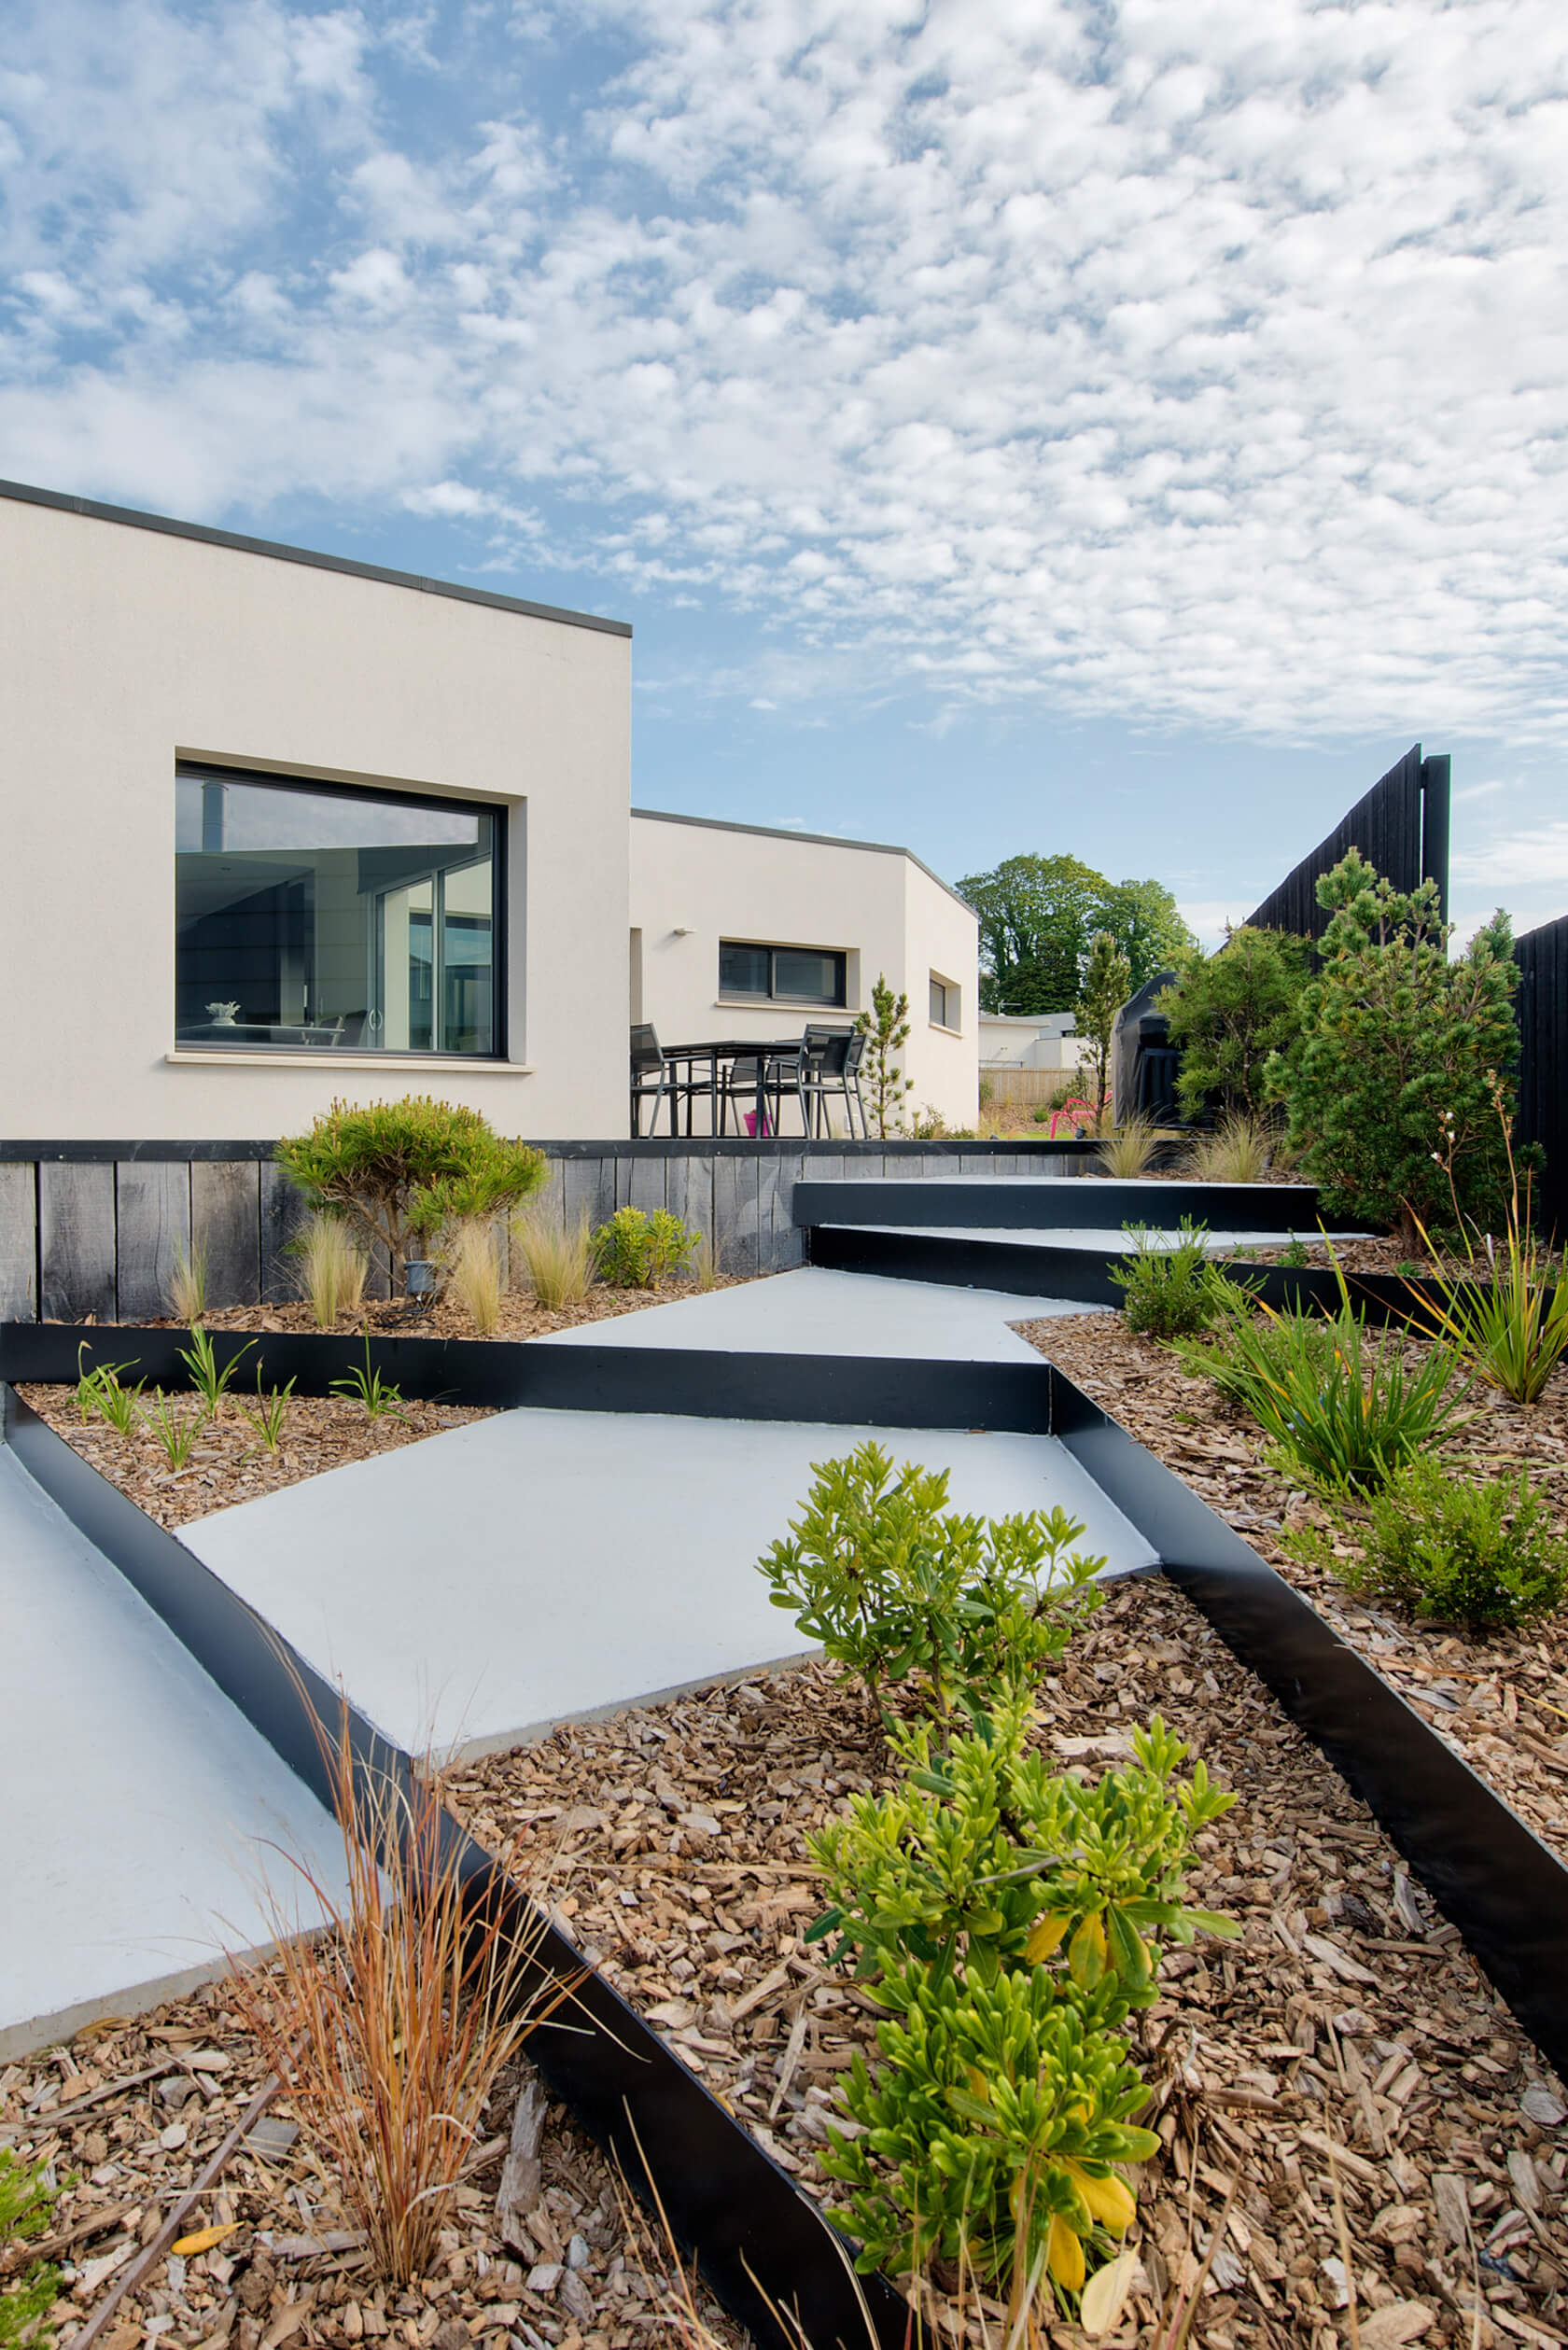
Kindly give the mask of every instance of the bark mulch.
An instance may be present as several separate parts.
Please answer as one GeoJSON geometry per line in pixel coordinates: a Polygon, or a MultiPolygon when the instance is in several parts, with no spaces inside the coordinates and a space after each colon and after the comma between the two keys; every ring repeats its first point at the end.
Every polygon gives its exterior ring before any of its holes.
{"type": "MultiPolygon", "coordinates": [[[[700,1294],[692,1280],[673,1280],[649,1289],[622,1288],[596,1281],[581,1304],[555,1308],[542,1307],[528,1290],[509,1290],[502,1294],[498,1324],[489,1336],[512,1341],[550,1335],[700,1294]]],[[[352,1336],[393,1330],[412,1336],[473,1339],[481,1335],[458,1298],[450,1292],[416,1320],[408,1318],[401,1304],[369,1299],[361,1310],[340,1318],[332,1327],[337,1336],[352,1336]]],[[[315,1332],[318,1327],[306,1299],[291,1298],[207,1311],[203,1320],[210,1329],[243,1332],[315,1332]]],[[[769,1276],[719,1274],[710,1286],[721,1290],[769,1276]]],[[[183,1327],[169,1317],[156,1317],[137,1326],[183,1327]]]]}
{"type": "MultiPolygon", "coordinates": [[[[497,2196],[516,2091],[533,2068],[520,2063],[492,2096],[486,2127],[441,2236],[437,2272],[406,2288],[380,2282],[322,2164],[293,2123],[287,2101],[274,2103],[180,2226],[182,2235],[233,2223],[220,2245],[201,2254],[161,2259],[113,2315],[101,2340],[106,2350],[224,2350],[385,2343],[390,2350],[636,2350],[671,2338],[665,2315],[678,2291],[665,2249],[623,2217],[623,2190],[601,2152],[552,2105],[545,2115],[539,2189],[523,2222],[497,2223],[497,2196]]],[[[266,2075],[260,2056],[219,1984],[133,2021],[111,2020],[35,2058],[0,2069],[0,2143],[29,2161],[44,2160],[62,2192],[39,2249],[63,2269],[53,2316],[57,2343],[66,2346],[240,2119],[266,2075]]],[[[721,2347],[745,2339],[699,2291],[695,2304],[721,2347]]]]}
{"type": "MultiPolygon", "coordinates": [[[[1099,1313],[1019,1325],[1023,1334],[1223,1517],[1359,1651],[1559,1855],[1568,1860],[1568,1616],[1560,1616],[1526,1635],[1471,1639],[1444,1625],[1414,1623],[1388,1607],[1361,1600],[1318,1566],[1301,1562],[1281,1546],[1286,1525],[1328,1524],[1315,1501],[1266,1463],[1266,1440],[1246,1413],[1219,1395],[1208,1380],[1185,1373],[1169,1349],[1127,1330],[1121,1315],[1099,1313]]],[[[1477,1383],[1465,1402],[1477,1418],[1453,1440],[1455,1455],[1487,1471],[1528,1472],[1561,1527],[1568,1522],[1568,1370],[1558,1371],[1538,1404],[1525,1408],[1477,1383]]],[[[1339,1555],[1353,1560],[1352,1546],[1340,1543],[1339,1555]]]]}
{"type": "MultiPolygon", "coordinates": [[[[1142,2050],[1166,2153],[1146,2168],[1141,2197],[1141,2284],[1117,2342],[1152,2342],[1157,2309],[1195,2274],[1233,2180],[1239,2192],[1204,2290],[1192,2341],[1206,2345],[1337,2345],[1351,2339],[1350,2294],[1362,2350],[1416,2340],[1453,2345],[1568,2341],[1568,2243],[1561,2214],[1568,2162],[1568,2112],[1561,2088],[1363,1807],[1179,1593],[1155,1577],[1117,1586],[1042,1689],[1041,1734],[1065,1765],[1095,1769],[1126,1755],[1130,1729],[1159,1710],[1239,1799],[1208,1838],[1193,1897],[1237,1916],[1245,1935],[1168,1957],[1161,2002],[1141,2020],[1142,2050]],[[1346,2277],[1334,2203],[1337,2181],[1352,2249],[1346,2277]]],[[[804,1839],[854,1792],[886,1783],[886,1753],[856,1693],[828,1666],[813,1665],[554,1732],[546,1742],[454,1772],[447,1789],[471,1830],[497,1850],[522,1830],[524,1867],[564,1926],[813,2198],[833,2193],[819,2166],[838,2077],[874,2035],[875,2003],[803,1941],[819,1902],[804,1839]]]]}
{"type": "MultiPolygon", "coordinates": [[[[1293,1239],[1307,1249],[1311,1266],[1328,1270],[1332,1255],[1347,1273],[1432,1277],[1435,1270],[1452,1281],[1490,1279],[1488,1261],[1482,1253],[1475,1261],[1445,1250],[1413,1252],[1395,1236],[1367,1236],[1329,1242],[1321,1231],[1312,1231],[1223,1252],[1227,1262],[1284,1263],[1293,1239]]],[[[1554,1276],[1561,1271],[1560,1253],[1543,1251],[1536,1261],[1542,1274],[1554,1276]]]]}
{"type": "MultiPolygon", "coordinates": [[[[160,1524],[172,1530],[357,1460],[371,1458],[491,1415],[488,1409],[410,1401],[373,1420],[361,1403],[348,1398],[289,1398],[280,1448],[269,1452],[252,1420],[244,1416],[245,1398],[226,1399],[217,1415],[203,1421],[188,1465],[174,1471],[159,1440],[144,1422],[125,1436],[98,1418],[81,1423],[73,1387],[26,1382],[16,1391],[82,1457],[160,1524]]],[[[182,1392],[168,1399],[172,1411],[193,1420],[202,1408],[193,1395],[182,1392]]]]}

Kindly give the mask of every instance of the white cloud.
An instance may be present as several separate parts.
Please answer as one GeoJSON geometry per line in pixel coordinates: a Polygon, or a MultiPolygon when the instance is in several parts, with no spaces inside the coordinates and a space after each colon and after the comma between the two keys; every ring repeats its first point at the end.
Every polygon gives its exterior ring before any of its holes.
{"type": "MultiPolygon", "coordinates": [[[[1560,408],[1568,348],[1560,255],[1568,237],[1568,38],[1555,0],[1136,0],[904,7],[902,0],[595,0],[557,13],[431,7],[395,19],[262,0],[37,0],[8,34],[0,133],[14,153],[4,236],[9,371],[0,388],[0,472],[210,515],[304,493],[425,512],[473,532],[472,563],[565,561],[675,606],[721,603],[774,628],[777,658],[865,693],[915,680],[932,721],[977,705],[1026,704],[1306,739],[1363,730],[1560,742],[1568,731],[1568,452],[1560,408]],[[570,114],[538,68],[587,28],[627,64],[570,114]]],[[[767,679],[740,664],[732,685],[752,700],[767,679]]]]}

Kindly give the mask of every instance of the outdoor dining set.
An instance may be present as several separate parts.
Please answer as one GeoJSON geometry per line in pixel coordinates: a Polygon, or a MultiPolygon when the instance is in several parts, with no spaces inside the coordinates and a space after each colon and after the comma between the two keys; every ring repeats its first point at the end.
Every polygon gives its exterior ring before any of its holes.
{"type": "Polygon", "coordinates": [[[803,1133],[815,1137],[833,1132],[830,1104],[841,1099],[849,1136],[869,1131],[860,1076],[867,1039],[863,1031],[807,1025],[803,1036],[771,1042],[751,1039],[661,1045],[651,1023],[631,1028],[630,1093],[632,1135],[641,1135],[643,1107],[649,1107],[648,1133],[656,1134],[661,1109],[667,1105],[670,1134],[693,1133],[697,1105],[707,1103],[710,1134],[735,1133],[761,1139],[782,1132],[786,1102],[793,1101],[803,1133]]]}

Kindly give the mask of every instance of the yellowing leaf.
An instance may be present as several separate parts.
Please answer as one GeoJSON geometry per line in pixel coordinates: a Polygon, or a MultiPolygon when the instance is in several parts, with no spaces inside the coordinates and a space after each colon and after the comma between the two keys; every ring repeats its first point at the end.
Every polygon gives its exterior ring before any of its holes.
{"type": "Polygon", "coordinates": [[[244,2223],[237,2221],[204,2228],[176,2241],[172,2247],[172,2253],[182,2258],[194,2257],[213,2248],[244,2223]]]}
{"type": "Polygon", "coordinates": [[[1080,2198],[1092,2218],[1117,2234],[1125,2233],[1136,2216],[1136,2200],[1125,2182],[1113,2175],[1104,2177],[1097,2177],[1071,2158],[1064,2165],[1080,2198]]]}
{"type": "Polygon", "coordinates": [[[1086,2273],[1082,2241],[1074,2230],[1058,2215],[1054,2214],[1051,2218],[1047,2243],[1047,2263],[1052,2276],[1068,2290],[1078,2291],[1083,2286],[1086,2273]]]}
{"type": "Polygon", "coordinates": [[[1052,1955],[1059,1946],[1071,1923],[1071,1916],[1043,1914],[1034,1922],[1026,1942],[1024,1955],[1030,1964],[1040,1964],[1052,1955]]]}
{"type": "Polygon", "coordinates": [[[1093,2338],[1109,2332],[1121,2317],[1137,2272],[1139,2256],[1127,2249],[1099,2270],[1084,2287],[1079,2315],[1083,2330],[1093,2338]]]}
{"type": "Polygon", "coordinates": [[[1098,1912],[1092,1912],[1085,1916],[1072,1937],[1069,1950],[1069,1967],[1074,1979],[1084,1990],[1092,1990],[1101,1979],[1106,1970],[1107,1942],[1104,1926],[1098,1912]]]}

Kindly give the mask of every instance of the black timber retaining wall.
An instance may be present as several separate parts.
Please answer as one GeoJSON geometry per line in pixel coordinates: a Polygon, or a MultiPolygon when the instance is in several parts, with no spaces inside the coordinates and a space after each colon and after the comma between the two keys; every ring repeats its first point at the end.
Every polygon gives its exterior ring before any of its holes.
{"type": "MultiPolygon", "coordinates": [[[[298,1294],[298,1274],[286,1250],[304,1221],[304,1203],[273,1165],[272,1141],[22,1140],[0,1143],[0,1320],[128,1320],[167,1312],[168,1288],[178,1256],[197,1243],[206,1253],[210,1307],[238,1306],[298,1294]]],[[[724,1272],[749,1274],[786,1269],[805,1261],[791,1197],[802,1177],[860,1180],[895,1174],[1070,1175],[1091,1161],[1099,1145],[1067,1140],[1044,1149],[1037,1141],[873,1142],[650,1138],[633,1141],[542,1141],[551,1168],[539,1206],[598,1224],[623,1205],[668,1210],[713,1240],[724,1272]]],[[[373,1269],[370,1294],[386,1295],[385,1264],[373,1269]]]]}

